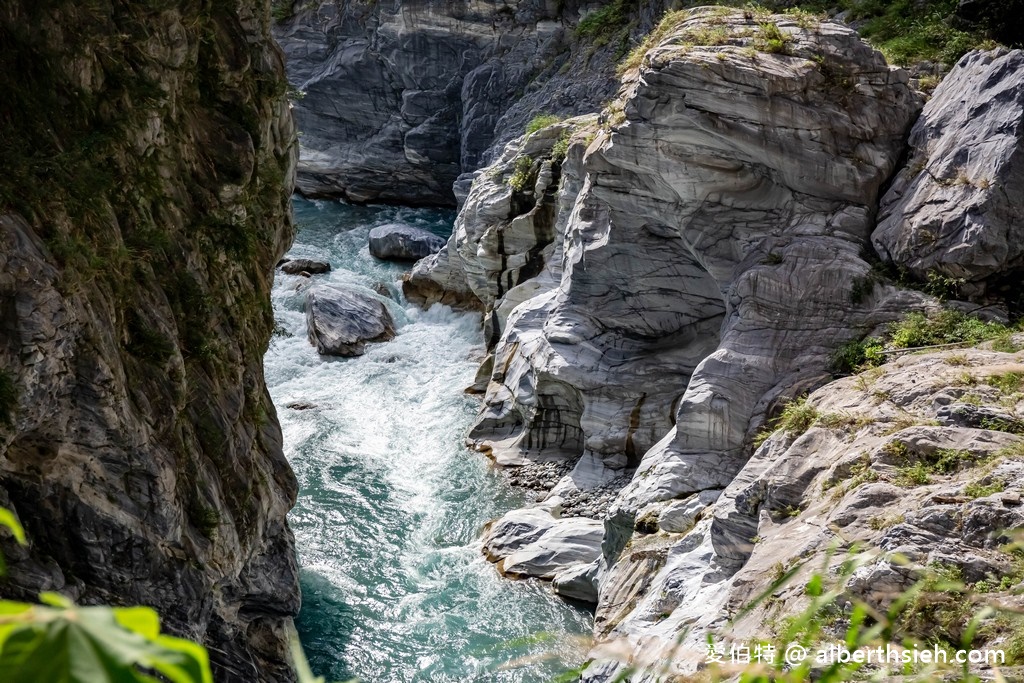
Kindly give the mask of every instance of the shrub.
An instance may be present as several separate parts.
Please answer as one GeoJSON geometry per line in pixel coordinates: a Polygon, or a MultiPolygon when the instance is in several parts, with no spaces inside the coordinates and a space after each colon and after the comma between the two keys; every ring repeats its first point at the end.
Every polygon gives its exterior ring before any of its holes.
{"type": "Polygon", "coordinates": [[[582,19],[577,26],[575,32],[577,36],[594,39],[607,37],[624,28],[629,20],[629,8],[627,0],[613,0],[613,2],[592,12],[582,19]]]}
{"type": "Polygon", "coordinates": [[[878,282],[873,273],[867,275],[854,277],[852,283],[850,294],[850,300],[852,304],[860,304],[873,294],[878,282]]]}
{"type": "Polygon", "coordinates": [[[883,351],[885,347],[881,339],[870,337],[862,340],[852,340],[844,344],[834,351],[830,360],[830,371],[835,375],[839,376],[852,374],[880,364],[884,361],[883,351]]]}
{"type": "Polygon", "coordinates": [[[893,481],[896,485],[904,487],[910,487],[931,484],[930,472],[928,467],[923,463],[919,462],[912,465],[898,468],[896,477],[893,481]]]}
{"type": "Polygon", "coordinates": [[[514,171],[507,181],[508,186],[515,192],[522,192],[526,190],[531,183],[531,179],[534,177],[533,162],[532,156],[524,155],[517,158],[514,167],[514,171]]]}
{"type": "Polygon", "coordinates": [[[1023,349],[1021,346],[1015,343],[1011,334],[1007,333],[1000,336],[995,339],[992,344],[992,349],[999,352],[1008,353],[1016,353],[1023,349]]]}
{"type": "Polygon", "coordinates": [[[560,116],[549,114],[539,114],[530,120],[525,129],[525,134],[532,134],[542,129],[560,122],[562,120],[560,116]]]}
{"type": "Polygon", "coordinates": [[[690,12],[683,10],[670,10],[664,14],[656,27],[635,47],[629,53],[625,60],[618,65],[617,71],[620,76],[627,71],[640,66],[644,57],[651,48],[658,44],[688,16],[690,12]]]}
{"type": "Polygon", "coordinates": [[[817,420],[819,415],[817,410],[805,396],[788,404],[779,417],[777,424],[779,429],[784,430],[789,436],[797,436],[807,431],[817,420]]]}
{"type": "Polygon", "coordinates": [[[1007,335],[1012,329],[998,322],[986,322],[958,311],[946,309],[931,316],[918,312],[911,313],[902,320],[891,325],[889,331],[891,345],[895,348],[909,348],[956,343],[973,344],[1007,335]]]}
{"type": "Polygon", "coordinates": [[[996,478],[984,483],[985,480],[968,483],[964,489],[964,495],[973,498],[985,497],[1005,490],[1005,482],[1001,479],[996,478]]]}
{"type": "Polygon", "coordinates": [[[760,24],[760,32],[755,38],[754,44],[755,48],[764,52],[779,54],[785,54],[788,50],[788,43],[793,40],[790,36],[782,32],[778,25],[772,22],[765,22],[760,24]]]}
{"type": "Polygon", "coordinates": [[[1024,373],[1018,372],[1008,372],[990,376],[986,379],[986,383],[1000,391],[1004,395],[1013,395],[1020,391],[1024,382],[1024,373]]]}
{"type": "Polygon", "coordinates": [[[562,163],[566,157],[572,135],[572,131],[566,129],[561,135],[552,148],[551,153],[551,160],[557,163],[562,163]]]}
{"type": "Polygon", "coordinates": [[[966,278],[955,278],[933,271],[928,271],[923,289],[926,293],[931,295],[942,301],[961,298],[961,289],[966,283],[966,278]]]}
{"type": "Polygon", "coordinates": [[[294,0],[272,0],[271,5],[271,15],[273,20],[279,23],[293,16],[294,12],[294,0]]]}

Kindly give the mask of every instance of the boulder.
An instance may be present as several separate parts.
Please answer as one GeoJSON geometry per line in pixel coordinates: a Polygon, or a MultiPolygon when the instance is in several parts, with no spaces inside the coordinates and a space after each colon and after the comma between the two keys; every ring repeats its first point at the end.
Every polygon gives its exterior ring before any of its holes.
{"type": "Polygon", "coordinates": [[[416,261],[436,253],[445,245],[445,239],[423,229],[412,226],[400,224],[389,224],[372,229],[369,236],[369,251],[375,257],[383,260],[416,261]]]}
{"type": "Polygon", "coordinates": [[[552,586],[555,593],[565,598],[593,604],[598,603],[598,562],[574,565],[556,574],[553,579],[552,586]]]}
{"type": "Polygon", "coordinates": [[[545,509],[534,507],[513,510],[494,522],[488,529],[483,541],[484,552],[490,561],[495,562],[503,559],[512,553],[536,541],[555,524],[555,517],[545,509]]]}
{"type": "Polygon", "coordinates": [[[384,303],[369,293],[353,287],[325,286],[313,286],[307,293],[305,306],[309,339],[321,355],[356,356],[364,354],[366,344],[391,340],[396,333],[393,320],[384,303]]]}
{"type": "Polygon", "coordinates": [[[603,525],[601,521],[577,517],[556,520],[555,524],[535,541],[511,553],[499,564],[499,568],[505,575],[549,579],[573,565],[595,563],[600,558],[603,533],[603,525]]]}
{"type": "Polygon", "coordinates": [[[321,274],[329,272],[331,268],[330,264],[326,262],[310,259],[300,258],[284,260],[280,266],[281,271],[287,274],[298,275],[303,273],[314,274],[321,274]]]}
{"type": "Polygon", "coordinates": [[[881,200],[879,220],[871,241],[882,258],[906,269],[923,280],[937,274],[966,280],[960,294],[980,296],[1024,264],[1024,218],[1019,211],[1019,198],[1024,192],[1024,51],[1000,49],[966,54],[938,87],[910,132],[910,158],[881,200]]]}
{"type": "Polygon", "coordinates": [[[558,574],[573,566],[595,562],[599,558],[603,527],[602,523],[596,520],[576,517],[558,518],[562,501],[557,497],[551,497],[542,506],[512,510],[490,526],[483,539],[483,550],[489,560],[498,563],[499,570],[506,575],[521,577],[533,577],[551,580],[558,574]]]}

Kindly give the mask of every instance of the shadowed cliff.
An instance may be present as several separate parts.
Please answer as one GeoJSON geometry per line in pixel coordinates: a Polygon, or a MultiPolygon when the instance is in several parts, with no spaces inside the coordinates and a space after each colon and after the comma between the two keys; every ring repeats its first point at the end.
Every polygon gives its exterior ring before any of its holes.
{"type": "Polygon", "coordinates": [[[52,589],[83,603],[144,604],[158,608],[170,630],[208,644],[219,680],[291,680],[286,631],[299,605],[296,559],[285,515],[295,498],[295,480],[282,454],[280,428],[263,380],[262,358],[273,326],[269,297],[272,268],[294,236],[289,204],[297,147],[285,91],[282,55],[269,37],[269,7],[256,1],[94,2],[6,3],[0,13],[2,173],[0,183],[0,504],[17,512],[32,544],[26,549],[3,545],[10,569],[0,593],[21,597],[52,589]]]}

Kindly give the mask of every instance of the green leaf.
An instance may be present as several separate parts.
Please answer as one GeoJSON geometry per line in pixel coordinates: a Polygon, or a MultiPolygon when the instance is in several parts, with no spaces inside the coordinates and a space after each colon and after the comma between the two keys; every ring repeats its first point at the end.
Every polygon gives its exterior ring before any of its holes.
{"type": "Polygon", "coordinates": [[[205,648],[189,640],[162,635],[156,639],[155,643],[160,649],[156,657],[149,662],[149,666],[158,671],[177,683],[213,683],[212,675],[210,671],[208,654],[205,648]]]}
{"type": "Polygon", "coordinates": [[[42,604],[59,608],[69,608],[73,607],[73,603],[65,597],[55,592],[44,592],[39,593],[39,599],[42,604]]]}
{"type": "Polygon", "coordinates": [[[19,544],[23,545],[28,544],[23,527],[12,512],[5,508],[0,507],[0,525],[9,529],[12,533],[19,544]]]}
{"type": "Polygon", "coordinates": [[[159,634],[159,619],[150,608],[76,607],[64,598],[53,593],[40,596],[52,606],[0,602],[0,679],[6,683],[152,683],[158,680],[142,671],[156,671],[173,683],[212,683],[207,653],[204,648],[192,642],[159,634]]]}
{"type": "Polygon", "coordinates": [[[119,625],[150,640],[157,639],[160,628],[159,616],[153,609],[146,607],[130,607],[128,608],[113,608],[114,615],[119,625]]]}

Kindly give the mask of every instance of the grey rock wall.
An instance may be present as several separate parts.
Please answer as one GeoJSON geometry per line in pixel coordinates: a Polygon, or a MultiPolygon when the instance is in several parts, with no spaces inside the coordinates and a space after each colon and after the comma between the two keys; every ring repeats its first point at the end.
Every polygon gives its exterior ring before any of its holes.
{"type": "Polygon", "coordinates": [[[1024,216],[1020,210],[1024,190],[1024,52],[1000,50],[967,53],[940,84],[911,131],[909,160],[882,199],[878,225],[871,241],[885,259],[923,280],[937,276],[963,281],[961,295],[982,298],[987,295],[1008,298],[1017,303],[1024,294],[1020,282],[1024,266],[1024,216]]]}
{"type": "Polygon", "coordinates": [[[266,4],[239,0],[209,5],[106,2],[5,3],[0,10],[0,85],[6,93],[0,104],[4,172],[0,181],[0,426],[0,505],[13,510],[27,529],[28,547],[2,543],[9,570],[0,594],[34,601],[40,590],[56,591],[84,604],[147,605],[159,610],[166,630],[208,644],[217,681],[293,681],[287,637],[299,605],[298,568],[286,515],[296,496],[296,483],[282,451],[280,427],[263,379],[262,356],[274,327],[269,298],[273,268],[294,236],[289,203],[298,144],[287,101],[282,56],[270,37],[266,4]]]}
{"type": "MultiPolygon", "coordinates": [[[[614,66],[620,46],[577,40],[573,30],[581,16],[602,4],[530,0],[513,5],[489,0],[443,3],[421,0],[384,0],[380,2],[298,2],[294,15],[275,25],[274,33],[286,53],[291,84],[305,95],[293,103],[302,143],[298,189],[309,196],[334,196],[357,202],[379,201],[421,205],[454,205],[456,198],[451,187],[459,177],[493,161],[506,141],[521,135],[527,122],[540,113],[570,115],[592,112],[615,92],[614,66]]],[[[644,32],[662,14],[663,1],[638,5],[633,33],[644,32]]]]}
{"type": "MultiPolygon", "coordinates": [[[[799,438],[776,434],[753,454],[752,437],[785,401],[829,382],[828,357],[845,340],[861,337],[908,313],[937,305],[928,295],[879,282],[868,261],[879,196],[904,157],[907,135],[923,104],[903,71],[891,68],[849,28],[717,10],[695,10],[652,48],[599,119],[569,120],[508,143],[500,157],[476,175],[445,251],[418,263],[406,283],[406,293],[433,292],[421,301],[471,302],[483,309],[491,352],[475,388],[484,393],[483,407],[468,442],[503,465],[531,472],[560,461],[574,466],[539,506],[506,514],[485,535],[485,551],[501,563],[518,551],[545,561],[517,563],[514,573],[553,578],[557,591],[596,602],[595,633],[602,641],[583,681],[613,681],[627,658],[642,669],[675,649],[680,633],[688,633],[675,673],[693,672],[703,661],[704,637],[765,587],[774,565],[826,553],[836,524],[850,537],[911,553],[918,569],[898,572],[881,556],[850,586],[874,600],[886,589],[905,588],[930,561],[953,562],[978,580],[1009,561],[986,539],[958,539],[957,518],[981,526],[996,513],[1015,518],[1014,497],[972,502],[961,491],[970,480],[991,481],[969,467],[920,491],[904,492],[883,445],[894,432],[919,460],[941,448],[973,453],[980,462],[1018,441],[1012,434],[984,429],[957,400],[966,391],[951,386],[945,358],[903,360],[883,372],[827,385],[810,400],[839,427],[815,427],[799,438]],[[620,488],[604,517],[601,558],[560,552],[587,536],[568,512],[615,480],[620,488]],[[783,51],[765,50],[757,30],[770,20],[788,37],[783,51]],[[726,34],[709,47],[694,42],[709,26],[726,34]],[[875,474],[853,477],[865,448],[875,474]],[[536,256],[535,275],[523,277],[528,255],[536,256]],[[564,158],[554,151],[559,140],[569,143],[564,158]],[[835,485],[842,490],[827,498],[817,492],[835,485]]],[[[1015,71],[1001,70],[1002,77],[977,75],[952,87],[1014,93],[1015,71]]],[[[1015,360],[979,351],[968,355],[971,375],[982,377],[1015,360]]],[[[992,139],[1011,159],[1018,145],[979,120],[985,132],[967,140],[992,139]]],[[[760,637],[767,615],[759,612],[735,628],[735,637],[760,637]]],[[[998,475],[1018,487],[1020,463],[1010,458],[998,475]]],[[[986,259],[987,249],[972,242],[961,250],[966,259],[986,259]]],[[[1016,425],[1018,405],[1005,423],[1016,425]]],[[[795,596],[783,609],[800,609],[795,596]]]]}

